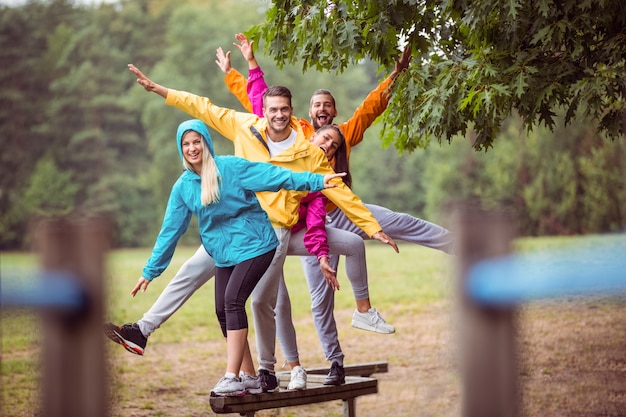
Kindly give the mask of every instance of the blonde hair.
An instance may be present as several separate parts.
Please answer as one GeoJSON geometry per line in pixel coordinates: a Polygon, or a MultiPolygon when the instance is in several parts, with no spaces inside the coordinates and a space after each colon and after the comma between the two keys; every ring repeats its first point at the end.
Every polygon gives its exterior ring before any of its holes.
{"type": "MultiPolygon", "coordinates": [[[[202,150],[202,172],[198,173],[201,178],[201,202],[203,206],[219,201],[220,195],[219,189],[221,179],[214,159],[204,138],[201,142],[202,150]]],[[[184,168],[195,172],[192,166],[183,157],[183,164],[184,168]]]]}

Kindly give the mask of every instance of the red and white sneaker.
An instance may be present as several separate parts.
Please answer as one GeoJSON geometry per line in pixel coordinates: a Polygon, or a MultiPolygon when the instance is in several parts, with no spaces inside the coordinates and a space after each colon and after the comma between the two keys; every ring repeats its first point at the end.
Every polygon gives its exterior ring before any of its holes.
{"type": "Polygon", "coordinates": [[[137,323],[125,324],[121,326],[118,326],[110,322],[104,323],[104,331],[106,336],[113,341],[121,345],[130,352],[139,355],[143,355],[144,353],[147,342],[147,338],[142,333],[137,323]]]}

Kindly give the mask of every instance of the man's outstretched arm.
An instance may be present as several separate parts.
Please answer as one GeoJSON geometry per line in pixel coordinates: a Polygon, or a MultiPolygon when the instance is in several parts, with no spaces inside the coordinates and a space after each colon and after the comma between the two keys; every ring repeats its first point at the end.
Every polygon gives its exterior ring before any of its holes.
{"type": "Polygon", "coordinates": [[[344,134],[346,140],[346,144],[349,152],[351,147],[356,145],[362,141],[365,130],[384,112],[388,105],[390,96],[389,89],[396,77],[407,69],[411,59],[411,48],[407,46],[404,50],[401,56],[396,62],[392,73],[373,90],[368,95],[355,111],[349,120],[343,123],[339,126],[344,134]]]}
{"type": "Polygon", "coordinates": [[[128,69],[137,77],[137,81],[146,91],[153,92],[159,95],[164,98],[167,98],[168,88],[162,86],[153,82],[147,77],[136,67],[132,64],[128,64],[128,69]]]}

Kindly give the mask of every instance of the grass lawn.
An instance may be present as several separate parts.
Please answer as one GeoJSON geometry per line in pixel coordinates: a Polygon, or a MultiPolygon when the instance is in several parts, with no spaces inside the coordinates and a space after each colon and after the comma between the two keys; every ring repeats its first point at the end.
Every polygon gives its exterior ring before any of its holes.
{"type": "MultiPolygon", "coordinates": [[[[414,415],[416,403],[428,415],[458,415],[460,396],[455,365],[451,317],[452,295],[455,282],[453,258],[434,250],[404,243],[400,243],[400,255],[378,242],[367,242],[371,302],[397,330],[396,335],[384,336],[356,330],[350,327],[350,318],[355,303],[341,263],[339,270],[341,289],[336,295],[336,315],[342,345],[348,363],[387,360],[390,364],[390,373],[380,377],[379,395],[359,399],[359,416],[386,415],[393,408],[393,415],[414,415]],[[406,387],[407,380],[416,384],[413,390],[406,387]],[[381,402],[381,398],[391,398],[390,403],[381,402]],[[421,381],[413,379],[419,373],[421,381]]],[[[112,374],[113,402],[111,415],[127,416],[213,415],[208,406],[208,392],[225,368],[225,347],[213,309],[213,286],[210,280],[168,321],[151,337],[144,357],[134,356],[103,338],[108,345],[107,358],[112,374]]],[[[38,414],[41,333],[37,314],[23,309],[1,310],[1,417],[33,416],[38,414]]],[[[194,253],[196,247],[179,247],[167,272],[150,284],[148,291],[131,298],[129,292],[140,276],[143,265],[149,254],[149,249],[112,250],[108,255],[106,272],[107,312],[105,319],[119,324],[139,320],[184,261],[194,253]]],[[[310,299],[298,257],[288,257],[285,270],[303,364],[309,367],[326,365],[310,318],[310,299]]],[[[515,245],[522,250],[540,250],[578,245],[625,245],[623,236],[519,239],[515,245]]],[[[38,259],[30,253],[0,252],[0,272],[3,280],[27,280],[34,276],[38,259]]],[[[305,407],[285,411],[280,415],[341,415],[341,407],[332,404],[309,410],[305,407]]],[[[594,309],[607,312],[609,318],[615,316],[614,310],[624,312],[622,302],[594,309]]],[[[548,321],[553,317],[532,309],[527,316],[548,321]]],[[[542,335],[550,334],[550,323],[542,323],[542,335]]],[[[558,373],[559,365],[551,362],[549,373],[558,373]]],[[[572,310],[566,316],[556,311],[557,322],[563,317],[571,319],[572,310]]],[[[277,347],[278,364],[284,360],[277,347]]],[[[525,368],[524,373],[531,377],[534,371],[525,368]]],[[[251,328],[250,343],[254,347],[254,336],[251,328]]],[[[615,343],[624,345],[616,335],[615,343]]]]}

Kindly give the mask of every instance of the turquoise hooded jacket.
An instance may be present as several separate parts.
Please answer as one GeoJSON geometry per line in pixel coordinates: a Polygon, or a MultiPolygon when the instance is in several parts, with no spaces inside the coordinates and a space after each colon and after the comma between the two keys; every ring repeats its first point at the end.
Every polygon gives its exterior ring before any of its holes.
{"type": "Polygon", "coordinates": [[[255,192],[266,191],[276,192],[281,189],[304,191],[318,191],[324,188],[323,175],[306,172],[299,173],[264,162],[253,162],[234,156],[214,156],[213,144],[206,124],[198,120],[190,120],[179,124],[176,140],[180,157],[184,159],[181,142],[184,133],[190,130],[200,133],[208,145],[209,150],[216,163],[220,180],[220,197],[218,201],[204,206],[201,203],[201,177],[191,170],[185,170],[172,187],[162,226],[150,257],[143,270],[143,277],[150,280],[160,275],[169,265],[178,241],[188,228],[192,215],[197,216],[202,245],[215,262],[217,267],[229,267],[268,252],[278,246],[278,240],[267,215],[258,202],[255,192]]]}

